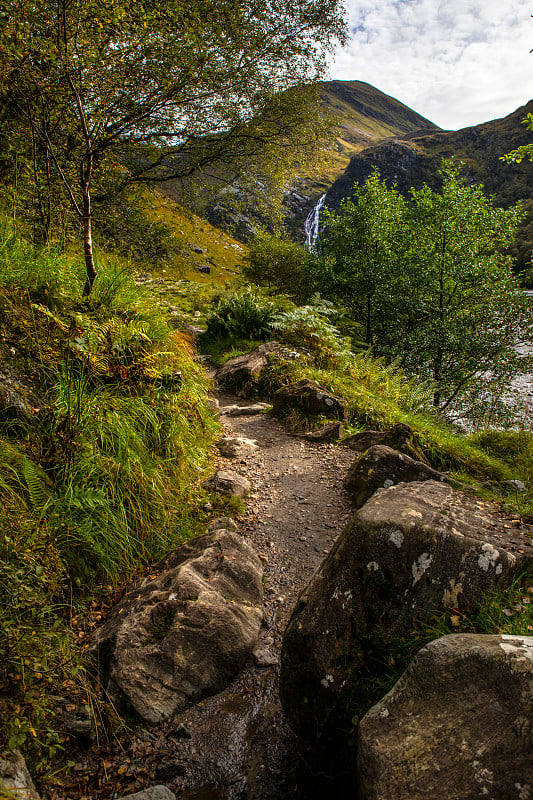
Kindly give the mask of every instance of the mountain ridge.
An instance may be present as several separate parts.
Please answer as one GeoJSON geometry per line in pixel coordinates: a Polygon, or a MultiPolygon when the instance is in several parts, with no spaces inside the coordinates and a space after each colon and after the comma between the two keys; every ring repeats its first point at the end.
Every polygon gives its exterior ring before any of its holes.
{"type": "Polygon", "coordinates": [[[364,183],[375,167],[388,185],[395,185],[402,194],[407,195],[411,187],[418,188],[425,183],[439,191],[441,183],[438,173],[443,158],[455,157],[463,163],[466,180],[471,183],[482,184],[487,194],[493,195],[496,206],[507,207],[521,200],[528,217],[520,228],[518,239],[512,251],[520,269],[530,260],[533,243],[533,171],[529,163],[509,164],[501,160],[503,154],[531,141],[531,134],[522,123],[527,114],[533,112],[533,99],[507,116],[455,131],[440,131],[407,137],[394,137],[377,143],[354,154],[342,176],[336,179],[326,192],[326,204],[331,209],[338,208],[342,199],[352,194],[354,185],[364,183]]]}

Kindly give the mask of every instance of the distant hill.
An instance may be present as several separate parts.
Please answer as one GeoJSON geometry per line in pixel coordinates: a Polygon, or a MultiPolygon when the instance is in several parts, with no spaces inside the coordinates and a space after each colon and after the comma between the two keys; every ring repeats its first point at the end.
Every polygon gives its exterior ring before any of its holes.
{"type": "Polygon", "coordinates": [[[367,83],[359,81],[335,81],[322,82],[321,89],[322,110],[333,118],[337,126],[337,134],[324,153],[322,163],[313,173],[297,178],[288,191],[285,200],[289,224],[296,229],[301,223],[320,195],[327,191],[333,182],[343,174],[353,156],[367,148],[392,137],[405,137],[441,131],[439,127],[404,104],[367,83]]]}
{"type": "Polygon", "coordinates": [[[533,100],[506,117],[456,131],[426,133],[422,135],[398,136],[374,144],[353,155],[344,173],[336,179],[327,191],[326,203],[329,208],[337,208],[342,198],[352,195],[354,184],[364,183],[375,165],[389,185],[395,184],[406,195],[411,187],[419,187],[425,183],[437,190],[440,186],[438,171],[442,158],[454,156],[465,163],[465,174],[469,182],[483,184],[487,194],[493,195],[497,206],[507,207],[521,199],[529,217],[521,228],[513,253],[520,268],[530,261],[533,244],[533,168],[531,164],[509,165],[499,159],[503,154],[531,141],[531,134],[522,123],[526,115],[533,112],[533,100]]]}
{"type": "MultiPolygon", "coordinates": [[[[329,189],[336,179],[343,175],[353,156],[368,147],[391,137],[437,132],[441,129],[400,102],[366,83],[358,81],[328,81],[321,84],[321,101],[324,114],[328,114],[336,124],[336,133],[323,151],[320,165],[311,173],[300,176],[294,180],[285,197],[287,220],[296,233],[301,228],[306,216],[318,198],[329,189]]],[[[243,198],[237,186],[221,190],[215,197],[203,197],[202,190],[195,184],[196,197],[184,199],[185,181],[168,181],[161,188],[167,196],[180,203],[186,202],[195,211],[203,214],[215,225],[226,228],[242,240],[246,240],[254,223],[261,220],[253,206],[253,202],[244,197],[243,207],[236,211],[235,207],[243,198]]]]}

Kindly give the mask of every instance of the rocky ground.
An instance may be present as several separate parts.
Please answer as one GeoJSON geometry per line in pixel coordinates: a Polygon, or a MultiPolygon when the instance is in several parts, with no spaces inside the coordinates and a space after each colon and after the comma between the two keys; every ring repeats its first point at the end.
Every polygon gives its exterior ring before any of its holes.
{"type": "MultiPolygon", "coordinates": [[[[222,414],[221,421],[227,435],[255,439],[260,447],[244,460],[220,458],[218,469],[231,469],[247,477],[253,485],[243,514],[236,519],[239,530],[259,553],[265,568],[264,590],[265,616],[259,646],[245,668],[226,690],[194,706],[167,723],[139,731],[124,745],[111,743],[102,748],[94,748],[75,765],[76,778],[68,788],[70,798],[113,798],[138,790],[143,785],[164,784],[179,798],[194,800],[283,800],[289,796],[305,800],[321,796],[330,782],[328,776],[314,774],[285,719],[278,696],[279,659],[282,635],[297,597],[327,553],[349,517],[351,506],[341,484],[355,454],[339,445],[313,443],[291,435],[279,421],[266,414],[232,417],[222,414]]],[[[221,412],[226,406],[247,404],[234,396],[220,395],[221,412]]],[[[65,786],[54,796],[65,798],[65,786]]]]}

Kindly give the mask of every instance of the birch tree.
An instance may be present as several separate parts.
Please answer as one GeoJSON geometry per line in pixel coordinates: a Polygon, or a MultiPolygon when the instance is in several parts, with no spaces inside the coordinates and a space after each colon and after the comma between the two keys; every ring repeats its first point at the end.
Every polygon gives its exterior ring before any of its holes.
{"type": "Polygon", "coordinates": [[[133,181],[158,181],[189,176],[216,163],[235,164],[255,156],[282,160],[283,153],[305,139],[304,129],[311,130],[311,94],[303,87],[323,75],[328,51],[345,36],[341,0],[217,0],[59,0],[8,0],[0,13],[1,74],[0,119],[15,120],[20,134],[33,144],[34,174],[48,177],[48,186],[60,187],[81,223],[86,271],[85,295],[90,294],[96,275],[92,241],[92,202],[94,186],[113,185],[114,189],[133,181]]]}

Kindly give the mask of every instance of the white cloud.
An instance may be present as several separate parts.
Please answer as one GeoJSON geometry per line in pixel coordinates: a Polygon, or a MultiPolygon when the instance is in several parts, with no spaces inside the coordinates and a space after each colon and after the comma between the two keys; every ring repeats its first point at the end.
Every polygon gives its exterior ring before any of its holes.
{"type": "Polygon", "coordinates": [[[424,0],[347,0],[352,37],[348,46],[339,51],[331,68],[331,77],[346,80],[362,80],[395,97],[444,128],[458,128],[476,124],[507,115],[529,100],[533,94],[533,34],[533,0],[530,6],[520,0],[424,0]]]}

